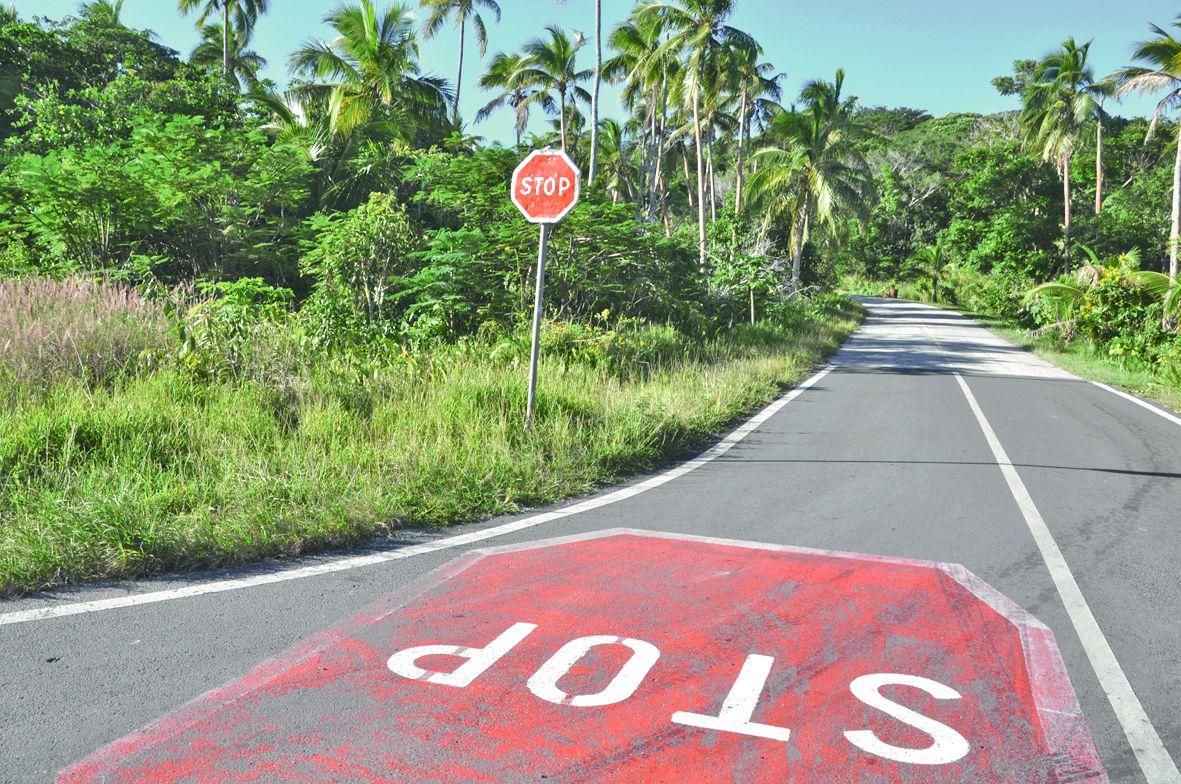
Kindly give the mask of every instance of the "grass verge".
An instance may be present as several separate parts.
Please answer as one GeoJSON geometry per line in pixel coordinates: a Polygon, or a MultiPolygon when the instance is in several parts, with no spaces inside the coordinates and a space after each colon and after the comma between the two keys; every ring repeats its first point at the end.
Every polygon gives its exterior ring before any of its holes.
{"type": "Polygon", "coordinates": [[[576,495],[679,456],[802,378],[814,364],[835,350],[861,320],[860,306],[843,299],[786,327],[741,328],[700,347],[684,358],[624,376],[601,367],[570,361],[543,361],[537,427],[524,434],[524,369],[475,352],[453,352],[425,365],[394,366],[364,376],[312,368],[286,384],[202,381],[176,368],[130,375],[107,387],[65,381],[41,395],[17,400],[0,413],[0,596],[62,584],[231,565],[358,543],[400,527],[464,522],[576,495]]]}

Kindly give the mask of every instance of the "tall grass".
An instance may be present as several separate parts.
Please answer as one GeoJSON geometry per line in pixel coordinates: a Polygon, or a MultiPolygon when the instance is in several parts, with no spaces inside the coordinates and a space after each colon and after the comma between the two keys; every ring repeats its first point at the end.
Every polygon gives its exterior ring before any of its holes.
{"type": "Polygon", "coordinates": [[[44,393],[56,384],[73,378],[90,385],[108,384],[137,360],[145,350],[163,348],[168,324],[162,305],[124,286],[80,278],[65,279],[29,278],[0,281],[0,388],[10,400],[19,393],[44,393]]]}
{"type": "Polygon", "coordinates": [[[80,381],[60,381],[41,396],[23,398],[0,414],[0,594],[10,594],[62,583],[227,565],[361,542],[404,526],[441,525],[480,518],[577,494],[683,453],[800,377],[855,327],[861,312],[847,301],[784,326],[738,330],[671,358],[647,361],[642,372],[621,372],[621,364],[555,354],[543,359],[537,424],[534,432],[524,433],[524,366],[493,351],[460,349],[423,359],[369,367],[325,361],[277,384],[254,379],[204,379],[177,366],[126,378],[97,390],[80,381]]]}

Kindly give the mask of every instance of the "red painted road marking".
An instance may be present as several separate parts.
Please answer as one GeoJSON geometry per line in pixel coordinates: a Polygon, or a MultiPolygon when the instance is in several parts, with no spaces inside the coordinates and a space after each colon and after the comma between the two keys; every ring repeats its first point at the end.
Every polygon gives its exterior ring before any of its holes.
{"type": "Polygon", "coordinates": [[[580,171],[570,158],[559,150],[546,149],[532,152],[520,163],[514,172],[510,188],[512,201],[531,223],[558,223],[576,205],[580,194],[580,171]]]}
{"type": "Polygon", "coordinates": [[[1107,781],[1050,631],[959,566],[619,531],[591,536],[474,552],[433,573],[404,595],[327,632],[66,770],[58,782],[201,781],[495,781],[542,778],[564,781],[787,781],[1028,782],[1107,781]]]}

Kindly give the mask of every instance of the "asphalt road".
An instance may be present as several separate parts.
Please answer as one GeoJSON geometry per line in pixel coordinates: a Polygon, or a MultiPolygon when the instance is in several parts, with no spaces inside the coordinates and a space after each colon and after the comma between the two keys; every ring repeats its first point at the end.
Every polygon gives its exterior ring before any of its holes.
{"type": "MultiPolygon", "coordinates": [[[[1053,630],[1087,723],[1112,782],[1175,782],[1168,758],[1136,756],[1125,730],[1130,714],[1116,678],[1124,677],[1165,752],[1181,761],[1181,489],[1181,425],[1116,394],[1063,373],[955,314],[913,304],[872,300],[866,324],[831,361],[832,369],[718,458],[631,497],[481,540],[382,561],[391,549],[375,550],[377,563],[270,583],[248,583],[290,563],[230,573],[70,590],[0,603],[0,781],[50,782],[59,770],[213,688],[242,676],[260,662],[356,613],[473,547],[508,544],[623,527],[962,564],[1053,630]],[[1001,447],[1060,553],[1061,564],[1051,558],[996,458],[1001,447]],[[195,595],[127,606],[106,606],[102,602],[196,586],[195,595]],[[201,594],[210,581],[247,578],[246,587],[201,594]],[[1091,661],[1105,644],[1113,655],[1117,674],[1091,661]],[[95,602],[94,611],[52,615],[79,602],[95,602]],[[1087,627],[1072,591],[1077,590],[1094,619],[1087,627]],[[995,434],[990,444],[972,401],[995,434]]],[[[467,533],[494,532],[528,514],[444,532],[406,535],[409,545],[467,533]]],[[[322,557],[301,562],[312,566],[335,563],[322,557]]]]}

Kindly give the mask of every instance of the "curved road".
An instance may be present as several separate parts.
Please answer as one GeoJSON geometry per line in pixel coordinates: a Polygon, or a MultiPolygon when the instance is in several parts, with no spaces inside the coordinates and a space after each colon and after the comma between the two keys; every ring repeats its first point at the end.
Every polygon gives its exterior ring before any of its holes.
{"type": "Polygon", "coordinates": [[[1175,763],[1181,751],[1181,420],[1063,372],[1004,342],[958,314],[909,303],[867,300],[868,321],[830,362],[830,369],[747,432],[674,475],[654,475],[594,497],[570,514],[503,518],[442,533],[407,533],[405,546],[218,574],[80,588],[0,603],[0,744],[4,782],[45,782],[65,767],[335,623],[476,546],[506,544],[625,527],[962,564],[1052,628],[1095,742],[1112,781],[1178,784],[1175,763]]]}

